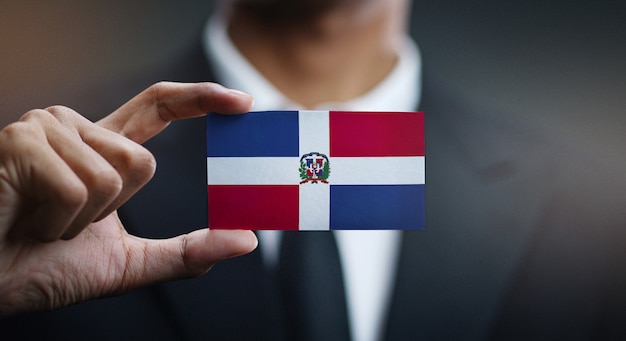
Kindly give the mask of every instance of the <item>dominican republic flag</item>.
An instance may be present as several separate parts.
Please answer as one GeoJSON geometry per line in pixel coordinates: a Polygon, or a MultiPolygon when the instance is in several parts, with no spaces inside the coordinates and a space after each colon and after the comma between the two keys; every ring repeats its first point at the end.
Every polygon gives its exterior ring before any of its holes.
{"type": "Polygon", "coordinates": [[[207,115],[207,162],[209,227],[217,229],[288,230],[369,230],[393,229],[412,230],[424,228],[424,193],[425,171],[424,114],[419,112],[266,111],[234,116],[211,114],[207,115]]]}

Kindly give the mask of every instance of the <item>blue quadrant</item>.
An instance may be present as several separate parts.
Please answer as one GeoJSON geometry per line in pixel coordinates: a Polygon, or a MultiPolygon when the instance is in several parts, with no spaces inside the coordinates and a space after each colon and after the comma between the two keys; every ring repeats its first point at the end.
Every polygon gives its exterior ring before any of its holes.
{"type": "Polygon", "coordinates": [[[242,115],[228,115],[208,114],[207,119],[207,157],[272,157],[299,156],[299,142],[298,111],[268,111],[266,112],[253,112],[242,115]]]}
{"type": "Polygon", "coordinates": [[[424,185],[332,185],[330,191],[330,228],[334,230],[366,230],[370,229],[383,230],[410,230],[423,229],[425,221],[424,214],[424,185]]]}

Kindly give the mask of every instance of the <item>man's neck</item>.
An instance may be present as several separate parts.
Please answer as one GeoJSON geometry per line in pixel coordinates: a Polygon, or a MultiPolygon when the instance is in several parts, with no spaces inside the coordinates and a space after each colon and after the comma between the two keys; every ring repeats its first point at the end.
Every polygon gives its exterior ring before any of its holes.
{"type": "Polygon", "coordinates": [[[306,22],[285,21],[268,25],[264,18],[242,11],[233,11],[228,31],[233,43],[255,68],[289,99],[307,108],[312,108],[322,103],[347,101],[363,94],[377,85],[392,69],[397,59],[395,44],[404,31],[405,16],[406,10],[402,1],[391,1],[372,6],[367,10],[356,11],[343,8],[334,9],[306,22]]]}

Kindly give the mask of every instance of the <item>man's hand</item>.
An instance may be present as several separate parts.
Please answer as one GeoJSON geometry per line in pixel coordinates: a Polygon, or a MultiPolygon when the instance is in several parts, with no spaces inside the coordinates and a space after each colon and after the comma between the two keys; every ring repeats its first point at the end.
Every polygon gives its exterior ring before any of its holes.
{"type": "Polygon", "coordinates": [[[151,179],[156,165],[153,155],[139,145],[160,132],[173,120],[201,116],[208,112],[234,114],[248,111],[253,100],[248,96],[211,83],[192,84],[160,83],[152,86],[97,123],[92,123],[69,108],[57,106],[28,112],[20,120],[0,130],[0,316],[35,310],[51,309],[97,297],[122,293],[147,284],[203,274],[218,261],[252,251],[256,246],[257,240],[250,231],[214,231],[205,229],[165,240],[149,240],[128,235],[117,216],[116,209],[151,179]]]}

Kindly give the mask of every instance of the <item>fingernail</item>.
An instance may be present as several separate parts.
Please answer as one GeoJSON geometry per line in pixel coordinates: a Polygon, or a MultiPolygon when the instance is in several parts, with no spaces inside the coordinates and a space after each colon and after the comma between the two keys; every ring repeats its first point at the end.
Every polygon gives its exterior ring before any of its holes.
{"type": "Polygon", "coordinates": [[[251,97],[250,95],[239,90],[235,89],[230,89],[229,87],[228,91],[232,94],[236,96],[240,96],[251,97]]]}
{"type": "Polygon", "coordinates": [[[239,90],[233,89],[228,89],[228,92],[232,95],[241,99],[244,99],[250,102],[249,107],[250,108],[252,108],[254,104],[254,98],[250,95],[246,93],[239,90]]]}

